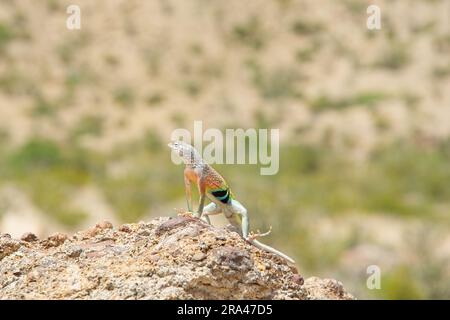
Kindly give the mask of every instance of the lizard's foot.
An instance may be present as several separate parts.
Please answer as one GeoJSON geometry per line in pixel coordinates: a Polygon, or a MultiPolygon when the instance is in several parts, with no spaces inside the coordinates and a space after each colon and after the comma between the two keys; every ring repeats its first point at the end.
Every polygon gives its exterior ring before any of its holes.
{"type": "Polygon", "coordinates": [[[193,216],[197,218],[199,218],[203,215],[201,213],[197,212],[193,212],[193,216]]]}
{"type": "Polygon", "coordinates": [[[205,222],[210,225],[211,225],[211,222],[208,215],[203,214],[201,218],[201,220],[205,222]]]}
{"type": "Polygon", "coordinates": [[[248,235],[246,240],[251,241],[256,239],[257,238],[264,237],[270,234],[272,230],[272,226],[270,226],[269,230],[267,232],[263,233],[261,233],[258,229],[256,233],[255,234],[252,230],[248,235]]]}

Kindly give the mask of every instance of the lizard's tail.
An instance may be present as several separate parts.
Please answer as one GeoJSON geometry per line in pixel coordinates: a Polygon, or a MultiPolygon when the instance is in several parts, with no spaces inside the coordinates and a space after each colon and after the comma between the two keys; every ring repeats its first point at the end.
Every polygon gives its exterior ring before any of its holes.
{"type": "Polygon", "coordinates": [[[249,240],[251,243],[260,249],[268,252],[273,253],[288,261],[293,264],[295,264],[295,261],[291,258],[285,254],[275,249],[256,240],[249,240]]]}

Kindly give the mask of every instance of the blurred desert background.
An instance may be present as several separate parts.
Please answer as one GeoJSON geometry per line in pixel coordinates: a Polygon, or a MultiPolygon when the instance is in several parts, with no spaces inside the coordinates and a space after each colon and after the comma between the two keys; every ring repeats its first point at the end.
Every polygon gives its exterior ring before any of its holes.
{"type": "Polygon", "coordinates": [[[296,258],[301,274],[337,278],[358,298],[409,299],[450,298],[450,0],[341,0],[244,0],[165,0],[73,0],[0,0],[0,232],[19,237],[28,230],[42,236],[58,231],[73,232],[107,219],[115,225],[149,219],[153,216],[177,215],[173,208],[185,207],[182,168],[171,163],[167,143],[174,128],[192,129],[194,120],[202,120],[204,128],[280,128],[281,140],[279,174],[261,177],[258,165],[215,165],[229,182],[235,195],[249,210],[253,229],[273,227],[272,235],[262,240],[296,258]],[[371,3],[381,7],[382,30],[366,29],[366,8],[371,3]],[[81,7],[81,30],[66,29],[66,7],[74,3],[81,7]],[[381,267],[381,290],[369,290],[366,286],[368,265],[381,267]]]}

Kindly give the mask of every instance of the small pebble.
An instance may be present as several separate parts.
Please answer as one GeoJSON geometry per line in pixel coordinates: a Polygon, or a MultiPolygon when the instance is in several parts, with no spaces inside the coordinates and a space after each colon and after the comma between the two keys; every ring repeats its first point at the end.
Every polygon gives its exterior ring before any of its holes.
{"type": "Polygon", "coordinates": [[[146,230],[139,232],[138,235],[146,237],[150,235],[150,232],[146,230]]]}
{"type": "Polygon", "coordinates": [[[294,274],[292,277],[292,281],[300,285],[303,285],[304,283],[304,279],[301,275],[297,274],[294,274]]]}
{"type": "Polygon", "coordinates": [[[71,258],[77,258],[81,255],[82,251],[82,249],[77,247],[73,247],[75,248],[69,248],[71,249],[67,250],[67,256],[71,258]]]}
{"type": "Polygon", "coordinates": [[[101,229],[112,229],[113,227],[112,223],[108,221],[102,221],[104,222],[97,223],[95,227],[101,229]]]}
{"type": "Polygon", "coordinates": [[[201,252],[199,252],[195,253],[192,257],[192,260],[196,261],[200,261],[205,259],[206,257],[206,255],[205,254],[201,252]]]}
{"type": "Polygon", "coordinates": [[[123,225],[122,224],[119,228],[119,231],[129,233],[132,231],[130,227],[126,224],[123,225]]]}
{"type": "Polygon", "coordinates": [[[48,239],[44,240],[44,247],[48,248],[51,247],[56,247],[64,243],[68,238],[69,237],[65,234],[61,233],[56,233],[46,238],[48,239]]]}
{"type": "Polygon", "coordinates": [[[21,240],[27,242],[33,242],[38,240],[38,237],[34,234],[30,232],[28,232],[26,233],[21,236],[21,240]]]}

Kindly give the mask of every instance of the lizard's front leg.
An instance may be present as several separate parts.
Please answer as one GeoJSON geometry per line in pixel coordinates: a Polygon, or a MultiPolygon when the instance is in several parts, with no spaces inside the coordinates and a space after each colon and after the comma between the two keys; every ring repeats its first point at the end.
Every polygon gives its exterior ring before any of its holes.
{"type": "Polygon", "coordinates": [[[206,187],[204,181],[201,179],[199,179],[198,184],[198,188],[200,196],[199,206],[196,214],[195,215],[196,217],[201,218],[202,216],[204,206],[206,197],[206,187]]]}
{"type": "Polygon", "coordinates": [[[192,212],[192,200],[191,185],[190,181],[186,175],[186,173],[185,172],[184,178],[185,188],[186,200],[187,204],[188,212],[192,212]]]}

